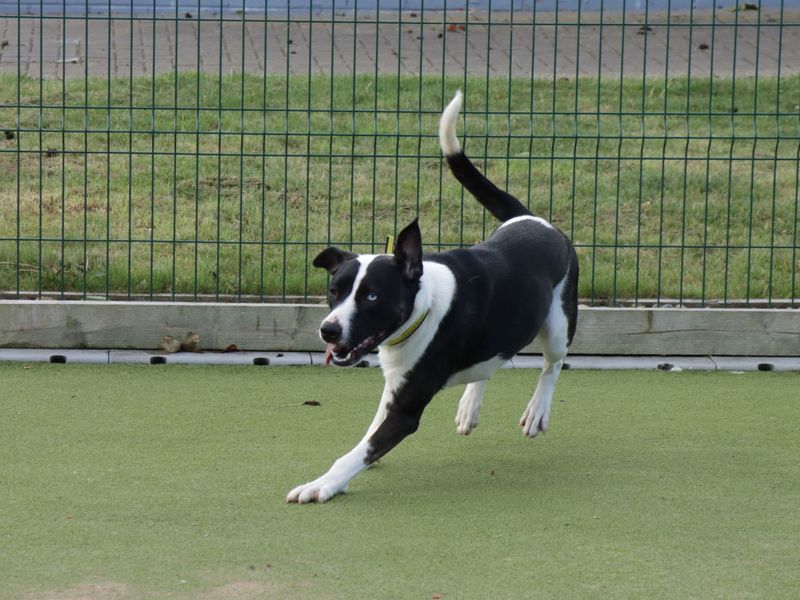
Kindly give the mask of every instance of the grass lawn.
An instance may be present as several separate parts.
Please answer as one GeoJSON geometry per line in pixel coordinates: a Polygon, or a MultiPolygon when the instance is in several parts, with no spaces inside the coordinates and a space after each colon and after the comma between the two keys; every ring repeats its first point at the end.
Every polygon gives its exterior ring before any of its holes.
{"type": "Polygon", "coordinates": [[[385,238],[418,214],[428,251],[481,241],[495,225],[446,172],[436,138],[439,112],[459,86],[466,91],[466,118],[459,128],[469,155],[495,181],[568,232],[580,250],[582,276],[580,295],[598,303],[623,298],[793,298],[798,296],[798,174],[800,77],[717,79],[500,79],[376,76],[265,77],[182,73],[151,78],[46,81],[0,74],[0,153],[0,290],[76,290],[90,294],[207,293],[272,296],[320,294],[326,276],[310,267],[313,256],[331,241],[367,252],[382,249],[385,238]]]}
{"type": "Polygon", "coordinates": [[[800,454],[796,374],[756,373],[564,372],[556,394],[550,432],[534,440],[523,440],[516,424],[534,385],[536,371],[500,372],[489,385],[481,424],[469,438],[457,436],[453,421],[460,388],[444,392],[431,404],[418,433],[352,483],[350,493],[323,505],[286,505],[282,498],[291,487],[321,473],[359,438],[372,416],[380,391],[380,371],[362,369],[29,365],[0,363],[0,539],[0,597],[69,599],[76,598],[443,598],[795,598],[800,585],[800,454]]]}

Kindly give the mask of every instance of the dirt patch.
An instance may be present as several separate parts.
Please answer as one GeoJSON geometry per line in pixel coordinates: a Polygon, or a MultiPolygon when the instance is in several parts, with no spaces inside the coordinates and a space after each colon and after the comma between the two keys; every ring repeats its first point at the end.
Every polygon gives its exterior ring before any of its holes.
{"type": "Polygon", "coordinates": [[[31,594],[24,597],[28,600],[125,600],[131,597],[130,591],[127,585],[123,583],[110,581],[81,584],[62,591],[53,591],[31,594]]]}
{"type": "Polygon", "coordinates": [[[234,581],[211,590],[200,596],[204,600],[248,600],[267,597],[276,597],[277,589],[271,589],[260,583],[253,581],[234,581]]]}
{"type": "MultiPolygon", "coordinates": [[[[20,597],[24,600],[131,600],[141,596],[132,592],[130,588],[124,583],[109,581],[103,581],[77,585],[64,590],[30,593],[20,597]]],[[[267,598],[281,598],[286,597],[277,586],[273,587],[254,581],[233,581],[197,595],[197,600],[259,600],[267,598]]]]}

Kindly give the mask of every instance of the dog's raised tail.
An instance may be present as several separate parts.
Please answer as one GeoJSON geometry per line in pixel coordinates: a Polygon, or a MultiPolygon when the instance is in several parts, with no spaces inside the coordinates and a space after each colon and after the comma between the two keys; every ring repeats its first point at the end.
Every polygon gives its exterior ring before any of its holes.
{"type": "Polygon", "coordinates": [[[440,119],[439,136],[442,151],[454,176],[489,212],[499,220],[503,222],[515,217],[532,214],[517,198],[498,188],[481,173],[472,163],[463,152],[460,144],[456,135],[456,124],[462,103],[462,94],[459,89],[453,99],[444,110],[440,119]]]}

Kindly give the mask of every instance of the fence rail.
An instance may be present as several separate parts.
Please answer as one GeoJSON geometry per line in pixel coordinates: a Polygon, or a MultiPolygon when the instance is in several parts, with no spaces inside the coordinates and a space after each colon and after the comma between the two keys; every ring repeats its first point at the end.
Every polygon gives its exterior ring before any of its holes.
{"type": "Polygon", "coordinates": [[[427,250],[434,251],[475,243],[492,232],[491,218],[456,185],[443,166],[436,137],[438,114],[457,88],[465,91],[466,105],[460,129],[468,154],[491,178],[570,234],[578,249],[582,267],[581,297],[593,305],[795,306],[799,304],[800,103],[800,1],[696,9],[679,3],[644,3],[644,11],[628,10],[632,2],[599,3],[590,11],[582,4],[496,3],[464,4],[308,3],[296,10],[285,3],[175,2],[169,10],[156,3],[0,1],[0,291],[6,298],[39,297],[178,300],[306,301],[324,290],[325,276],[310,267],[312,257],[332,242],[365,252],[380,251],[385,237],[419,214],[427,250]]]}

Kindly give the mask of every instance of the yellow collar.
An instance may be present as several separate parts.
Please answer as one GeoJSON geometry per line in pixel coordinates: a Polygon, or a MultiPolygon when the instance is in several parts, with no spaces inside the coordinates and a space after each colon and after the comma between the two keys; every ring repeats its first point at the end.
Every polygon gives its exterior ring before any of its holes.
{"type": "Polygon", "coordinates": [[[395,346],[405,341],[415,333],[416,331],[422,324],[428,315],[431,309],[428,309],[407,329],[404,332],[394,339],[387,342],[387,346],[395,346]]]}

